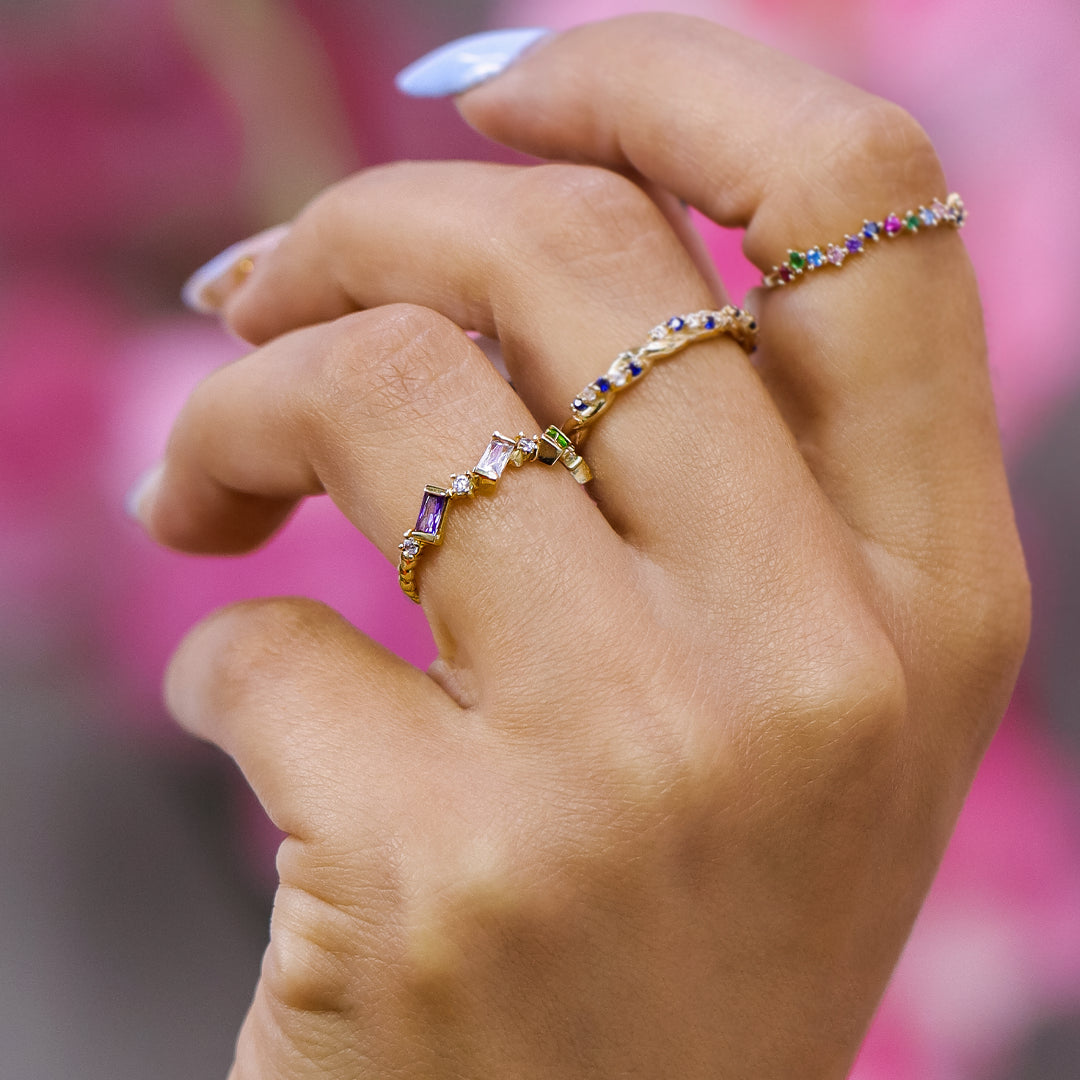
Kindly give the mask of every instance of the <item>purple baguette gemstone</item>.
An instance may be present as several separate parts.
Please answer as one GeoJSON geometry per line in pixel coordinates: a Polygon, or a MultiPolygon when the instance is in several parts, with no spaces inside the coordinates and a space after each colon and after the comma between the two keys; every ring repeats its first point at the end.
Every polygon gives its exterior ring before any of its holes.
{"type": "Polygon", "coordinates": [[[515,441],[494,435],[474,471],[479,474],[494,482],[498,480],[510,458],[515,445],[515,441]]]}
{"type": "Polygon", "coordinates": [[[430,491],[425,491],[414,531],[425,535],[438,536],[440,531],[449,496],[445,493],[441,494],[430,491]]]}

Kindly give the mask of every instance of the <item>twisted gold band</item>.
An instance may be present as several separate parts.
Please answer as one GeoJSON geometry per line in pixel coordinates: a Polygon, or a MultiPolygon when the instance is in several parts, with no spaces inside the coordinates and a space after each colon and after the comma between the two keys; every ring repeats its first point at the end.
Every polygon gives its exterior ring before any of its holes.
{"type": "Polygon", "coordinates": [[[476,494],[493,492],[507,464],[517,467],[536,461],[550,466],[561,462],[581,485],[592,479],[588,466],[565,434],[553,425],[540,435],[527,436],[520,432],[516,439],[495,432],[476,466],[468,472],[452,475],[448,489],[432,485],[425,486],[415,527],[404,534],[404,540],[399,546],[399,583],[402,590],[413,601],[419,603],[418,587],[415,578],[418,563],[426,547],[442,545],[447,511],[453,502],[469,498],[476,494]]]}
{"type": "Polygon", "coordinates": [[[697,342],[725,334],[729,335],[748,353],[755,351],[757,338],[757,322],[752,314],[738,307],[728,305],[718,311],[701,311],[683,316],[675,316],[652,330],[646,345],[619,354],[606,372],[583,389],[571,403],[571,416],[562,426],[577,446],[583,440],[586,428],[608,409],[618,393],[639,381],[656,361],[666,358],[697,342]]]}

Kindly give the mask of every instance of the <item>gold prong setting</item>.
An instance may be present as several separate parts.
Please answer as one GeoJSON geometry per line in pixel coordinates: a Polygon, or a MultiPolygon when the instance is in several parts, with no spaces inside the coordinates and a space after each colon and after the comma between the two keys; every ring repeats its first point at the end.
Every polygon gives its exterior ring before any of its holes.
{"type": "Polygon", "coordinates": [[[795,283],[805,275],[830,266],[840,268],[848,257],[865,253],[870,245],[876,245],[884,238],[890,240],[927,229],[948,225],[958,229],[963,228],[967,215],[966,207],[958,193],[951,193],[944,202],[935,197],[929,206],[922,205],[903,214],[892,212],[879,221],[866,219],[861,227],[838,243],[816,245],[805,250],[789,249],[785,260],[762,276],[762,285],[767,288],[776,288],[795,283]]]}
{"type": "Polygon", "coordinates": [[[442,545],[447,514],[451,504],[469,499],[480,493],[489,494],[494,492],[507,466],[521,467],[531,462],[538,461],[551,465],[561,462],[580,484],[592,479],[587,465],[564,432],[553,426],[541,435],[518,434],[514,439],[495,431],[476,466],[468,472],[452,474],[448,488],[426,485],[414,529],[405,532],[403,540],[399,545],[399,583],[402,590],[413,601],[419,603],[419,594],[415,578],[417,566],[426,547],[442,545]]]}

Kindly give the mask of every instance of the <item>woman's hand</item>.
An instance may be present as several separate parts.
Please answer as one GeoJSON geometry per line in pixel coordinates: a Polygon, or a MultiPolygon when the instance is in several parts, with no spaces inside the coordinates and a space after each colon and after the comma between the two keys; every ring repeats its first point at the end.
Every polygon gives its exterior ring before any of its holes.
{"type": "MultiPolygon", "coordinates": [[[[456,506],[443,546],[425,553],[419,582],[440,655],[427,675],[408,668],[322,606],[303,600],[252,601],[210,617],[185,640],[167,675],[167,700],[182,724],[233,754],[286,838],[264,972],[240,1039],[232,1080],[314,1077],[841,1077],[846,1071],[928,886],[981,753],[1006,703],[1027,637],[1027,589],[997,442],[974,275],[954,230],[935,229],[749,301],[763,328],[754,366],[729,338],[698,344],[655,370],[599,420],[584,449],[597,478],[586,492],[561,470],[512,470],[495,495],[456,506]]],[[[237,552],[262,542],[302,496],[323,491],[394,561],[425,486],[472,467],[493,430],[533,432],[565,417],[571,397],[664,318],[722,303],[710,274],[672,226],[674,194],[746,234],[746,251],[761,266],[947,191],[937,158],[918,125],[898,109],[706,22],[644,15],[585,27],[545,41],[502,75],[459,99],[464,117],[490,135],[536,154],[591,163],[518,168],[470,164],[409,164],[363,172],[319,198],[225,304],[230,325],[262,347],[204,382],[177,421],[159,486],[140,505],[151,535],[183,550],[237,552]],[[514,382],[511,390],[459,327],[498,337],[514,382]]]]}

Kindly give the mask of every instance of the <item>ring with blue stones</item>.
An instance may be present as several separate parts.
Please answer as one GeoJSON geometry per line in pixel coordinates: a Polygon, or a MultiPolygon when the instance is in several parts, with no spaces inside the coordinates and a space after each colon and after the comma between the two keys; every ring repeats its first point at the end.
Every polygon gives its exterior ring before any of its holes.
{"type": "Polygon", "coordinates": [[[585,484],[592,478],[589,467],[563,431],[552,425],[543,434],[531,436],[520,433],[515,439],[495,432],[476,466],[468,472],[452,475],[449,487],[425,486],[415,527],[405,533],[403,541],[399,546],[399,584],[403,592],[416,603],[420,602],[416,576],[418,562],[427,546],[441,546],[447,513],[452,502],[473,497],[476,493],[490,493],[494,491],[507,465],[519,467],[534,461],[548,465],[563,464],[578,483],[585,484]]]}
{"type": "Polygon", "coordinates": [[[880,221],[865,220],[860,229],[845,236],[842,242],[811,247],[805,251],[789,249],[786,260],[763,276],[762,283],[765,288],[775,288],[794,283],[803,275],[828,266],[841,267],[848,256],[864,253],[870,244],[877,244],[883,237],[888,239],[946,225],[959,229],[964,226],[967,213],[961,197],[953,192],[944,202],[936,198],[927,206],[920,206],[903,214],[889,213],[880,221]]]}
{"type": "Polygon", "coordinates": [[[701,311],[671,318],[651,330],[647,343],[639,348],[622,352],[614,360],[605,374],[592,381],[571,402],[571,416],[562,426],[577,446],[581,443],[589,426],[610,407],[617,394],[640,381],[656,361],[664,359],[697,342],[722,335],[729,335],[749,354],[756,349],[758,324],[754,316],[743,308],[728,305],[718,310],[701,311]]]}

